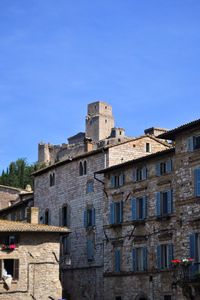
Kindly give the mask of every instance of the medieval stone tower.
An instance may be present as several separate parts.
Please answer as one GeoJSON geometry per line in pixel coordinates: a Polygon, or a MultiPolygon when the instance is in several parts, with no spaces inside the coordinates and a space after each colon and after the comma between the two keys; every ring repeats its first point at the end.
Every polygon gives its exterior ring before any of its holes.
{"type": "Polygon", "coordinates": [[[86,119],[86,137],[92,139],[92,141],[97,142],[110,136],[111,135],[111,131],[114,126],[114,119],[112,113],[112,107],[106,103],[104,102],[99,101],[97,102],[91,103],[88,105],[88,109],[86,119]]]}

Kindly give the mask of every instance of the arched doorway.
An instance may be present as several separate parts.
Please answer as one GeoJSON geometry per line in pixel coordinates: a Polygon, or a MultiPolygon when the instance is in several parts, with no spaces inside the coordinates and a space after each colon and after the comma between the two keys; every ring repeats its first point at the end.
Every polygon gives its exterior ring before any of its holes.
{"type": "Polygon", "coordinates": [[[144,293],[140,293],[140,294],[136,296],[135,300],[148,300],[148,298],[144,293]]]}

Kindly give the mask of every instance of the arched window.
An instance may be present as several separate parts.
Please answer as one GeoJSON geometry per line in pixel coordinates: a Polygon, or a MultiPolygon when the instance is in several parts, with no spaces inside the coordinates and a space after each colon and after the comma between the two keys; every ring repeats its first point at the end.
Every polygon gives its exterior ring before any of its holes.
{"type": "Polygon", "coordinates": [[[84,165],[83,170],[84,175],[87,174],[87,163],[88,162],[84,161],[84,165]]]}
{"type": "Polygon", "coordinates": [[[68,216],[69,218],[68,213],[68,207],[66,203],[64,206],[63,204],[62,211],[62,226],[68,226],[69,225],[69,221],[68,216]]]}
{"type": "Polygon", "coordinates": [[[55,173],[51,173],[53,174],[50,174],[50,186],[54,186],[55,184],[55,173]]]}
{"type": "Polygon", "coordinates": [[[82,176],[84,174],[83,169],[83,165],[81,161],[79,164],[79,175],[82,176]]]}
{"type": "Polygon", "coordinates": [[[49,220],[50,222],[49,217],[49,209],[46,209],[44,215],[44,224],[49,225],[49,220]]]}

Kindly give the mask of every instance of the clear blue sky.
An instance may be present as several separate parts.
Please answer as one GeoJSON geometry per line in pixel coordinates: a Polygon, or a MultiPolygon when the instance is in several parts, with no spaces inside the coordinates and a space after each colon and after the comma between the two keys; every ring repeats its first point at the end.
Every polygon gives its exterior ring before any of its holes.
{"type": "Polygon", "coordinates": [[[153,126],[172,128],[189,121],[200,117],[200,0],[195,0],[33,0],[0,0],[0,171],[12,161],[25,156],[29,162],[37,161],[37,143],[43,141],[58,144],[66,141],[67,137],[84,130],[84,124],[87,104],[96,100],[103,100],[112,105],[117,125],[125,128],[128,135],[137,135],[142,133],[144,129],[153,126]]]}

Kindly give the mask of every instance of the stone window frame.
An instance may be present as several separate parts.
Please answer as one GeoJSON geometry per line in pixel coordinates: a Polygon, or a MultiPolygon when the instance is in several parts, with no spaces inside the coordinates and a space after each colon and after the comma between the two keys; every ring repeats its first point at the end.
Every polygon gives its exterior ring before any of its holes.
{"type": "Polygon", "coordinates": [[[141,245],[135,246],[135,244],[132,250],[132,268],[133,272],[147,272],[148,270],[148,249],[146,245],[141,245]],[[140,260],[140,264],[138,263],[140,260]]]}
{"type": "Polygon", "coordinates": [[[80,161],[79,164],[79,176],[87,175],[87,160],[82,160],[84,161],[80,161]]]}
{"type": "Polygon", "coordinates": [[[49,183],[50,187],[56,186],[55,185],[55,172],[51,172],[53,173],[50,173],[49,178],[49,183]]]}
{"type": "Polygon", "coordinates": [[[171,242],[162,242],[161,244],[160,242],[156,249],[156,265],[157,269],[162,270],[167,270],[170,268],[171,264],[171,260],[173,260],[174,244],[171,242]]]}
{"type": "MultiPolygon", "coordinates": [[[[3,280],[3,272],[5,261],[9,261],[7,260],[13,261],[12,272],[10,272],[12,277],[13,281],[18,281],[19,279],[19,268],[20,262],[18,258],[7,258],[3,259],[0,259],[0,280],[3,280]]],[[[8,272],[9,270],[7,269],[6,271],[8,272]]]]}
{"type": "Polygon", "coordinates": [[[136,182],[143,181],[147,179],[148,175],[148,170],[146,166],[147,165],[140,165],[138,166],[133,168],[133,181],[136,182]]]}

